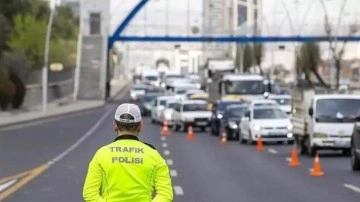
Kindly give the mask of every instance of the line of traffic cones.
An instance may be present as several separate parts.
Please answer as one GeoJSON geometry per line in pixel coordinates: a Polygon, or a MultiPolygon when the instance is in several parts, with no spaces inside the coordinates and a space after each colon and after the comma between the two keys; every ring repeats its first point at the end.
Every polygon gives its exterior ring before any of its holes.
{"type": "MultiPolygon", "coordinates": [[[[320,159],[318,153],[316,153],[314,160],[313,169],[311,169],[309,176],[320,177],[324,175],[324,173],[321,168],[320,159]]],[[[296,146],[293,146],[291,150],[291,155],[289,163],[290,168],[291,167],[297,167],[301,165],[301,164],[298,157],[296,146]]],[[[264,147],[263,143],[262,138],[260,135],[257,141],[256,151],[257,150],[258,152],[262,152],[264,151],[264,147]]]]}
{"type": "Polygon", "coordinates": [[[163,120],[163,124],[161,125],[163,125],[161,131],[161,135],[166,136],[168,136],[170,133],[168,126],[168,124],[166,120],[163,120]]]}

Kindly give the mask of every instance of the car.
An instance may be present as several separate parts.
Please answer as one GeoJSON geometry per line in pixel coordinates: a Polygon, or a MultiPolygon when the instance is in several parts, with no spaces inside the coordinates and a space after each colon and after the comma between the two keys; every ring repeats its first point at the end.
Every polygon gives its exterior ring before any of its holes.
{"type": "Polygon", "coordinates": [[[269,99],[260,99],[258,100],[252,100],[249,105],[249,108],[252,108],[262,106],[279,106],[279,103],[278,105],[277,101],[269,99]]]}
{"type": "Polygon", "coordinates": [[[244,118],[243,116],[240,123],[240,130],[239,141],[242,143],[249,142],[247,143],[255,144],[259,137],[261,136],[264,142],[284,142],[293,143],[294,139],[292,132],[293,125],[291,123],[289,116],[285,113],[277,106],[260,106],[256,107],[250,108],[245,112],[244,118]]]}
{"type": "Polygon", "coordinates": [[[357,117],[355,120],[353,134],[352,132],[351,141],[351,166],[353,171],[360,171],[360,117],[357,117]]]}
{"type": "Polygon", "coordinates": [[[220,127],[225,134],[228,140],[238,140],[239,136],[240,128],[239,126],[241,119],[244,115],[248,107],[246,104],[237,104],[235,105],[231,105],[227,106],[224,112],[223,118],[220,123],[220,127]]]}
{"type": "Polygon", "coordinates": [[[207,127],[208,127],[210,123],[211,113],[208,109],[208,105],[207,101],[197,100],[185,100],[183,101],[178,101],[175,105],[172,117],[173,117],[174,122],[174,126],[173,127],[175,131],[181,130],[185,132],[188,128],[189,126],[201,128],[201,131],[205,131],[207,127]]]}
{"type": "Polygon", "coordinates": [[[175,104],[177,103],[176,100],[170,99],[168,100],[166,100],[165,108],[162,112],[161,116],[161,120],[166,120],[168,125],[168,126],[172,127],[173,125],[173,115],[175,104]]]}
{"type": "Polygon", "coordinates": [[[182,84],[180,85],[176,85],[173,90],[173,95],[174,95],[176,99],[180,99],[183,100],[187,99],[186,94],[187,91],[189,90],[196,89],[196,87],[192,84],[182,84]]]}
{"type": "Polygon", "coordinates": [[[280,107],[285,113],[290,114],[291,114],[292,109],[291,108],[291,96],[289,95],[271,95],[270,94],[269,99],[274,100],[280,105],[280,107]]]}
{"type": "Polygon", "coordinates": [[[220,128],[220,124],[222,117],[223,119],[223,114],[227,106],[237,104],[242,104],[244,103],[240,101],[228,100],[218,100],[212,107],[211,126],[211,134],[217,136],[219,136],[221,131],[219,130],[220,128]]]}
{"type": "Polygon", "coordinates": [[[198,89],[191,89],[187,90],[185,94],[186,94],[186,98],[189,99],[190,97],[191,96],[195,94],[205,93],[205,91],[198,89]]]}
{"type": "Polygon", "coordinates": [[[154,93],[160,93],[165,94],[165,90],[161,88],[152,86],[148,86],[145,90],[145,94],[154,93]]]}
{"type": "Polygon", "coordinates": [[[206,93],[200,93],[198,94],[194,94],[192,95],[187,99],[192,100],[202,100],[207,101],[209,99],[209,95],[206,93]]]}
{"type": "Polygon", "coordinates": [[[152,123],[160,123],[164,120],[161,119],[162,112],[165,108],[166,102],[168,100],[173,100],[175,99],[174,96],[159,96],[161,97],[157,97],[154,101],[154,104],[151,110],[151,113],[152,123]]]}
{"type": "Polygon", "coordinates": [[[147,87],[146,85],[140,84],[135,84],[130,91],[130,100],[132,101],[136,101],[140,100],[144,97],[147,87]]]}
{"type": "Polygon", "coordinates": [[[151,93],[147,93],[142,100],[140,106],[139,106],[143,115],[145,116],[149,115],[153,106],[155,99],[160,96],[164,96],[164,93],[158,92],[153,92],[151,93]]]}
{"type": "Polygon", "coordinates": [[[175,73],[165,73],[162,78],[161,85],[162,88],[166,88],[167,86],[168,85],[174,81],[175,80],[180,79],[184,79],[185,77],[184,75],[175,73]]]}

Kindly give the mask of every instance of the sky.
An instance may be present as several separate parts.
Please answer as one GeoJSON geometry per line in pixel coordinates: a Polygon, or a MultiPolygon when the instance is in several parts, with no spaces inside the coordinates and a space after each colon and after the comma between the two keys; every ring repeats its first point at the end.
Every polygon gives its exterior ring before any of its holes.
{"type": "MultiPolygon", "coordinates": [[[[262,17],[258,20],[263,23],[263,30],[264,34],[268,33],[282,35],[296,34],[300,33],[304,35],[313,34],[318,34],[323,32],[323,27],[324,17],[324,13],[319,0],[262,0],[262,17]]],[[[165,25],[168,24],[168,34],[186,34],[186,26],[188,22],[192,26],[197,26],[201,27],[202,19],[202,8],[203,0],[150,0],[146,7],[139,12],[129,27],[127,32],[142,35],[146,34],[144,30],[147,30],[147,34],[160,34],[164,35],[166,31],[165,25]],[[144,28],[147,23],[147,29],[144,28]]],[[[347,1],[342,24],[348,24],[357,20],[360,25],[360,0],[324,0],[326,3],[326,8],[334,27],[337,21],[340,12],[341,2],[347,1]]],[[[112,17],[111,24],[111,30],[112,32],[130,11],[140,0],[111,0],[111,13],[112,17]]]]}

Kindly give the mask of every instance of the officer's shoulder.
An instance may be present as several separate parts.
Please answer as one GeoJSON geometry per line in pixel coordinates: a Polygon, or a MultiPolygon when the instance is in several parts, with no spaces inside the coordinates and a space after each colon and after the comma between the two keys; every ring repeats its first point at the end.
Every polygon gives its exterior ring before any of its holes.
{"type": "Polygon", "coordinates": [[[152,145],[148,143],[144,142],[141,142],[144,144],[148,146],[154,150],[156,150],[156,148],[152,145]]]}

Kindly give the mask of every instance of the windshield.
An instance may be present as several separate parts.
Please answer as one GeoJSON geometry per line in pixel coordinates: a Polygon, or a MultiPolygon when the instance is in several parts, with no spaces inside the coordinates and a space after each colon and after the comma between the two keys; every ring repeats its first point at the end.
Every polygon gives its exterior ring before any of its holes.
{"type": "Polygon", "coordinates": [[[174,108],[175,104],[176,103],[168,103],[167,106],[167,108],[172,109],[174,108]]]}
{"type": "Polygon", "coordinates": [[[149,102],[153,101],[157,98],[157,94],[156,96],[154,95],[150,96],[145,96],[144,99],[145,102],[149,102]]]}
{"type": "Polygon", "coordinates": [[[167,74],[166,79],[181,78],[184,78],[184,76],[182,75],[168,75],[167,74]]]}
{"type": "Polygon", "coordinates": [[[350,122],[348,123],[354,122],[355,117],[360,115],[360,99],[319,99],[316,103],[316,110],[315,115],[317,123],[318,122],[329,123],[346,122],[350,122]]]}
{"type": "Polygon", "coordinates": [[[146,76],[145,79],[151,81],[157,81],[158,79],[158,77],[156,76],[146,76]]]}
{"type": "Polygon", "coordinates": [[[227,106],[237,104],[242,104],[239,102],[222,102],[217,105],[217,110],[220,111],[224,111],[225,110],[227,106]]]}
{"type": "Polygon", "coordinates": [[[284,119],[289,117],[280,109],[276,108],[268,108],[266,109],[255,109],[254,112],[254,116],[253,114],[254,119],[284,119]]]}
{"type": "Polygon", "coordinates": [[[161,106],[165,106],[166,104],[166,100],[160,100],[160,104],[159,105],[161,106]]]}
{"type": "Polygon", "coordinates": [[[291,100],[288,98],[275,98],[271,100],[275,100],[278,104],[283,105],[290,105],[291,104],[291,100]]]}
{"type": "Polygon", "coordinates": [[[146,90],[146,87],[134,87],[134,90],[137,91],[146,90]]]}
{"type": "Polygon", "coordinates": [[[183,111],[207,111],[207,104],[185,104],[183,107],[183,111]]]}
{"type": "Polygon", "coordinates": [[[229,110],[229,117],[234,118],[242,117],[244,114],[247,108],[245,107],[231,107],[229,110]]]}
{"type": "Polygon", "coordinates": [[[264,90],[263,87],[263,81],[259,80],[245,80],[243,81],[233,81],[226,83],[225,84],[225,93],[228,94],[263,94],[264,90]]]}

